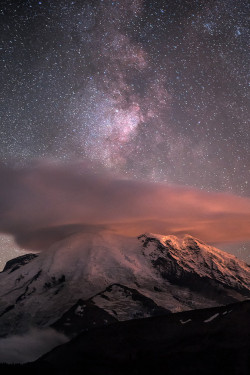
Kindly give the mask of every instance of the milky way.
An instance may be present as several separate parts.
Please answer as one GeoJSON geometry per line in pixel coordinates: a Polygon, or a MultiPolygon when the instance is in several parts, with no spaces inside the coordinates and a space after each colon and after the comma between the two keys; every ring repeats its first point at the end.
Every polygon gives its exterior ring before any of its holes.
{"type": "Polygon", "coordinates": [[[0,11],[1,21],[1,90],[0,163],[24,166],[34,159],[50,159],[62,161],[91,160],[109,170],[132,179],[141,179],[193,187],[211,192],[228,192],[243,196],[249,196],[249,137],[247,77],[249,66],[248,50],[249,30],[247,26],[247,15],[249,8],[247,1],[223,0],[175,0],[171,1],[135,0],[37,1],[33,0],[19,1],[1,1],[0,11]]]}
{"type": "Polygon", "coordinates": [[[1,59],[2,83],[1,159],[5,162],[12,160],[23,164],[33,158],[48,157],[60,159],[87,158],[98,161],[106,167],[134,178],[144,178],[194,186],[207,190],[231,191],[239,195],[248,194],[249,155],[247,149],[249,142],[247,102],[247,73],[248,69],[247,42],[249,36],[247,26],[247,1],[163,1],[133,0],[117,1],[94,1],[6,1],[1,4],[1,23],[2,49],[1,59]]]}

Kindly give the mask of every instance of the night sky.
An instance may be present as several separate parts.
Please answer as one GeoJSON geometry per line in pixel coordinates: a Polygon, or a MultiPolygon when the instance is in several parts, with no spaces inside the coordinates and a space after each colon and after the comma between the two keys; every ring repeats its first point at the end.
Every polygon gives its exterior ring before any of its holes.
{"type": "Polygon", "coordinates": [[[186,0],[158,1],[154,0],[38,1],[8,1],[1,1],[0,11],[1,45],[1,84],[0,162],[5,165],[26,166],[34,160],[54,160],[71,162],[77,160],[89,160],[111,172],[130,179],[158,182],[196,188],[208,192],[228,192],[238,196],[250,197],[249,175],[250,155],[249,150],[248,71],[249,66],[248,51],[249,31],[247,26],[248,2],[244,0],[186,0]]]}

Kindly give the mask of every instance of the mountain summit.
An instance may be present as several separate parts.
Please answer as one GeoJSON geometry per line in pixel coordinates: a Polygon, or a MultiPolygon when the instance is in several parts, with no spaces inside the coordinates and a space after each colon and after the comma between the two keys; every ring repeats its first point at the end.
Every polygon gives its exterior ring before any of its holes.
{"type": "MultiPolygon", "coordinates": [[[[232,255],[214,248],[191,236],[187,235],[181,239],[171,235],[167,236],[149,233],[141,235],[137,238],[129,238],[107,233],[92,234],[76,234],[62,240],[49,249],[35,256],[26,257],[24,261],[18,263],[18,267],[7,267],[0,275],[0,329],[1,335],[25,331],[31,326],[43,327],[52,325],[57,326],[60,320],[66,324],[63,317],[72,316],[72,311],[76,311],[78,315],[84,317],[85,307],[98,314],[97,318],[104,321],[123,320],[160,314],[164,312],[174,312],[216,306],[250,298],[250,267],[232,255]]],[[[97,324],[92,318],[91,324],[97,324]]],[[[16,265],[15,260],[10,265],[16,265]]]]}

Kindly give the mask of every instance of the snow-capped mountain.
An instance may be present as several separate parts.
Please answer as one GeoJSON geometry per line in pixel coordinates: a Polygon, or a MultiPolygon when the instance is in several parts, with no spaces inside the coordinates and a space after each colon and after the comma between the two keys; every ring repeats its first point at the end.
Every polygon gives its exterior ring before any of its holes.
{"type": "Polygon", "coordinates": [[[172,236],[145,234],[137,238],[128,238],[108,233],[92,234],[73,234],[37,256],[29,256],[22,265],[18,260],[19,269],[15,267],[15,261],[0,274],[0,331],[1,335],[24,331],[32,325],[41,327],[56,324],[68,311],[81,311],[84,316],[84,305],[102,310],[102,318],[106,314],[118,320],[124,320],[136,317],[146,317],[165,310],[173,312],[219,305],[245,299],[250,296],[250,267],[233,256],[207,245],[188,235],[182,239],[172,236]],[[82,299],[83,303],[69,310],[82,299]]]}

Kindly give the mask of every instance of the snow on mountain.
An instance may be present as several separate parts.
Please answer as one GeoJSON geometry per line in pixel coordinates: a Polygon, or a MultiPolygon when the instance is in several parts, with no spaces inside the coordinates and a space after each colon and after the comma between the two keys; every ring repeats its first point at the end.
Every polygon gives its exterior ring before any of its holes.
{"type": "MultiPolygon", "coordinates": [[[[157,268],[162,269],[159,260],[159,250],[162,252],[164,260],[164,266],[161,271],[164,272],[166,267],[175,264],[174,274],[173,278],[181,280],[185,273],[190,275],[194,274],[201,278],[205,278],[218,281],[223,285],[231,287],[242,292],[250,290],[250,267],[232,255],[215,248],[207,245],[203,242],[189,235],[185,235],[183,239],[179,239],[175,236],[163,236],[148,234],[138,237],[144,242],[145,252],[152,260],[157,268]],[[152,245],[153,249],[151,250],[152,245]]],[[[168,279],[169,277],[169,267],[168,270],[168,279]]]]}
{"type": "Polygon", "coordinates": [[[144,318],[156,315],[166,314],[171,311],[158,306],[152,299],[144,296],[135,289],[129,288],[123,285],[119,284],[113,284],[107,288],[102,292],[93,297],[92,298],[93,303],[98,306],[102,308],[110,314],[115,317],[120,321],[133,319],[138,318],[144,318]]]}
{"type": "Polygon", "coordinates": [[[0,274],[0,331],[2,335],[25,331],[31,326],[37,326],[41,327],[51,325],[60,319],[79,299],[86,300],[92,299],[92,303],[112,316],[116,310],[118,320],[131,319],[137,310],[142,317],[154,314],[142,304],[135,303],[135,294],[137,293],[157,306],[173,312],[218,305],[244,299],[250,296],[250,267],[233,256],[207,245],[191,236],[186,236],[182,239],[172,236],[164,236],[152,234],[145,234],[137,238],[128,238],[108,233],[92,234],[74,234],[57,243],[49,249],[41,253],[16,269],[12,268],[13,272],[8,272],[9,268],[0,274]]]}
{"type": "Polygon", "coordinates": [[[113,284],[90,299],[85,301],[80,300],[71,308],[56,322],[51,326],[59,331],[64,333],[69,336],[73,336],[80,332],[119,321],[150,317],[157,315],[161,315],[169,313],[169,311],[156,305],[154,301],[144,296],[134,289],[129,288],[120,284],[113,284]]]}

